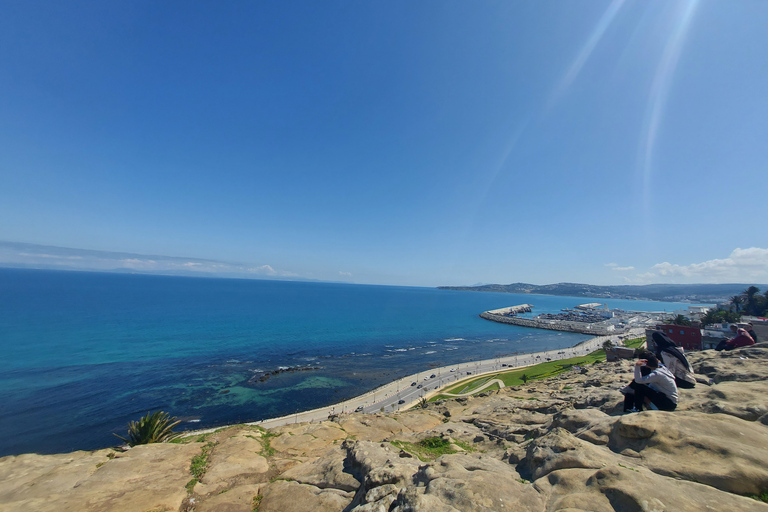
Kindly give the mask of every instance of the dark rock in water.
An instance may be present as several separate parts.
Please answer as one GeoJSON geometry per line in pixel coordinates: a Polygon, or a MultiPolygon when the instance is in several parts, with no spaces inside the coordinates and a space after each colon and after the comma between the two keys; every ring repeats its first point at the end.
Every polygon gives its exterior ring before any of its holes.
{"type": "Polygon", "coordinates": [[[220,394],[226,394],[230,392],[230,390],[228,389],[224,389],[226,390],[222,390],[221,389],[220,394]]]}
{"type": "Polygon", "coordinates": [[[277,375],[285,373],[289,373],[305,371],[318,370],[322,368],[318,366],[302,366],[300,367],[280,367],[274,370],[270,371],[266,371],[255,375],[248,380],[248,384],[254,384],[258,382],[264,382],[268,380],[272,375],[277,375]]]}

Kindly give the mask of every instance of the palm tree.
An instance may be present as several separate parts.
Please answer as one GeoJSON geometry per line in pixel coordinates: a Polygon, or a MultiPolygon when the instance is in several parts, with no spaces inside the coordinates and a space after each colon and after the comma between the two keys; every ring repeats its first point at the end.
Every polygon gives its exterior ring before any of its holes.
{"type": "Polygon", "coordinates": [[[742,293],[742,300],[745,305],[744,309],[748,315],[755,315],[760,313],[757,310],[757,302],[756,295],[759,293],[760,289],[754,286],[751,286],[742,293]]]}
{"type": "Polygon", "coordinates": [[[116,434],[113,434],[124,441],[130,446],[154,443],[167,442],[180,436],[182,433],[176,433],[171,430],[180,423],[177,419],[162,411],[156,411],[141,418],[136,422],[130,422],[128,426],[128,438],[124,438],[116,434]]]}
{"type": "Polygon", "coordinates": [[[731,298],[729,302],[735,309],[737,313],[740,312],[741,308],[742,301],[743,299],[741,295],[736,295],[731,298]]]}

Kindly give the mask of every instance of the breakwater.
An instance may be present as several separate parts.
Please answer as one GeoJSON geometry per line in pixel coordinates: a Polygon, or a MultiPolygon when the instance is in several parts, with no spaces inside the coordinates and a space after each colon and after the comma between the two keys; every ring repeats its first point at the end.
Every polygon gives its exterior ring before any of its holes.
{"type": "Polygon", "coordinates": [[[600,336],[622,334],[624,331],[617,330],[612,324],[609,328],[591,323],[589,324],[578,322],[570,322],[547,319],[529,318],[523,318],[498,314],[493,311],[485,311],[478,316],[491,321],[525,327],[570,332],[600,336]]]}

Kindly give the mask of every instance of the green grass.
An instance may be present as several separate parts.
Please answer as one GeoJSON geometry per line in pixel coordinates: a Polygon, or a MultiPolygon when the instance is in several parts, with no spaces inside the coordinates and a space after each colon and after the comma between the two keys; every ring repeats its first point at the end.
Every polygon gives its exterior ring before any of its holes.
{"type": "Polygon", "coordinates": [[[196,484],[206,473],[208,466],[210,454],[218,442],[209,442],[202,447],[201,453],[192,458],[190,466],[190,472],[193,477],[185,486],[189,494],[191,494],[193,489],[196,484]]]}
{"type": "MultiPolygon", "coordinates": [[[[584,366],[606,360],[606,354],[602,348],[589,354],[557,361],[547,361],[532,366],[464,380],[451,387],[444,390],[445,393],[458,394],[468,393],[492,379],[499,379],[507,386],[519,386],[531,381],[545,379],[570,370],[574,366],[584,366]],[[522,379],[525,374],[526,380],[522,379]]],[[[645,337],[625,341],[625,346],[632,348],[637,348],[645,342],[645,337]]],[[[452,397],[442,394],[438,394],[430,399],[431,402],[443,399],[448,399],[452,397]]],[[[498,389],[498,385],[484,390],[498,389]]]]}
{"type": "MultiPolygon", "coordinates": [[[[413,443],[402,441],[391,441],[392,445],[415,455],[423,462],[431,461],[442,455],[457,453],[457,451],[451,448],[449,440],[439,437],[430,437],[422,440],[417,443],[413,443]]],[[[471,452],[476,451],[469,444],[459,441],[453,441],[455,445],[460,447],[467,452],[471,452]]]]}
{"type": "Polygon", "coordinates": [[[768,491],[765,491],[758,495],[750,495],[749,497],[755,500],[764,502],[768,503],[768,491]]]}
{"type": "Polygon", "coordinates": [[[193,490],[193,489],[198,482],[198,478],[193,478],[185,485],[186,491],[187,489],[188,494],[192,494],[193,490]]]}
{"type": "Polygon", "coordinates": [[[278,437],[281,435],[277,434],[264,430],[261,437],[262,449],[260,453],[262,456],[267,457],[273,456],[276,452],[274,448],[271,447],[271,438],[278,437]]]}
{"type": "Polygon", "coordinates": [[[636,349],[641,347],[646,341],[647,340],[644,337],[638,338],[624,341],[624,345],[629,348],[634,348],[636,349]]]}

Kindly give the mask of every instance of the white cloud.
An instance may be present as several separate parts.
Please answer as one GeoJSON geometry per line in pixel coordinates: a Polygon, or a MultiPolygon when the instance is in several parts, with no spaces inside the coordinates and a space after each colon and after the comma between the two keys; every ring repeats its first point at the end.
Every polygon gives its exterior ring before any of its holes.
{"type": "Polygon", "coordinates": [[[675,264],[666,261],[652,266],[649,272],[637,275],[638,279],[645,281],[662,278],[666,281],[711,283],[742,282],[750,282],[755,283],[768,281],[768,249],[754,247],[745,249],[737,248],[726,258],[709,260],[702,262],[685,265],[675,264]]]}
{"type": "Polygon", "coordinates": [[[278,273],[269,265],[264,264],[258,267],[253,267],[248,269],[249,272],[257,273],[258,274],[275,275],[278,273]]]}
{"type": "Polygon", "coordinates": [[[633,266],[626,266],[622,267],[615,263],[608,263],[604,265],[614,271],[631,271],[635,269],[633,266]]]}
{"type": "Polygon", "coordinates": [[[117,269],[128,269],[132,271],[163,274],[167,273],[184,275],[205,274],[241,277],[270,277],[297,278],[302,276],[293,272],[282,270],[275,270],[271,265],[250,266],[239,263],[231,263],[223,261],[116,252],[66,248],[33,244],[0,241],[0,265],[21,266],[33,268],[80,269],[84,270],[111,271],[117,269]]]}
{"type": "Polygon", "coordinates": [[[134,258],[128,258],[117,261],[124,267],[136,270],[153,270],[157,269],[157,262],[153,260],[145,260],[134,258]]]}
{"type": "Polygon", "coordinates": [[[69,256],[57,255],[41,253],[25,253],[21,252],[17,255],[21,256],[33,258],[57,259],[70,260],[80,260],[83,258],[80,256],[69,256]]]}
{"type": "Polygon", "coordinates": [[[345,277],[352,277],[352,274],[349,272],[339,271],[339,275],[345,277]]]}

